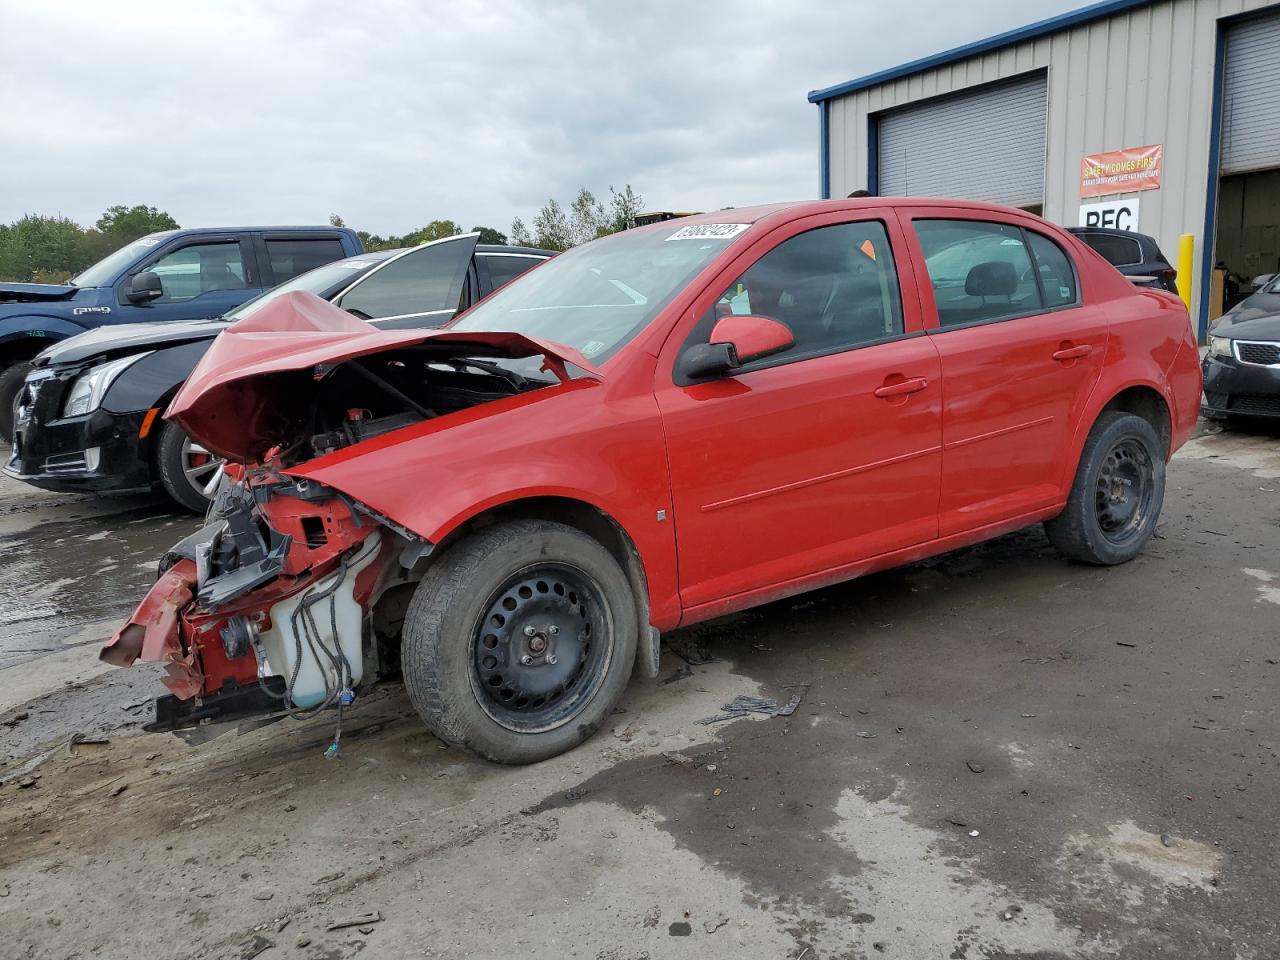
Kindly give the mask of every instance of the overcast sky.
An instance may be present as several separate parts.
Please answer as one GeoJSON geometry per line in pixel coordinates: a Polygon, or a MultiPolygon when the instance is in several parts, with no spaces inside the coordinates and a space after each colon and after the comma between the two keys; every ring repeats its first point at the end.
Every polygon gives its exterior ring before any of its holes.
{"type": "Polygon", "coordinates": [[[817,196],[818,109],[805,101],[808,92],[1078,7],[1068,0],[999,0],[817,3],[751,0],[607,3],[508,0],[429,2],[300,0],[172,2],[0,0],[0,223],[30,212],[59,213],[90,225],[108,205],[145,203],[165,209],[183,225],[323,222],[335,211],[360,230],[396,235],[438,218],[508,229],[514,215],[528,220],[549,196],[567,202],[583,184],[599,195],[630,182],[651,209],[696,210],[817,196]]]}

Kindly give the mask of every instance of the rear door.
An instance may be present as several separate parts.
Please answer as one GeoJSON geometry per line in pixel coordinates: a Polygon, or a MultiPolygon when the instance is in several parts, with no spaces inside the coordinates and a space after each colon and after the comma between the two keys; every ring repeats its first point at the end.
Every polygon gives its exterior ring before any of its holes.
{"type": "Polygon", "coordinates": [[[274,286],[319,266],[344,258],[348,255],[339,237],[331,233],[274,232],[265,231],[256,237],[256,244],[266,286],[274,286]]]}
{"type": "Polygon", "coordinates": [[[446,238],[413,248],[384,262],[334,299],[336,305],[385,329],[436,327],[448,321],[457,311],[467,293],[468,272],[477,242],[477,234],[446,238]]]}
{"type": "Polygon", "coordinates": [[[926,295],[926,324],[941,358],[943,383],[942,466],[939,530],[942,537],[1009,519],[1055,504],[1064,497],[1064,460],[1076,422],[1101,371],[1107,323],[1103,310],[1084,301],[1075,265],[1066,249],[1031,223],[1005,221],[969,210],[946,208],[913,208],[910,212],[911,233],[926,295]]]}
{"type": "Polygon", "coordinates": [[[679,562],[680,595],[686,610],[822,574],[866,558],[932,539],[936,535],[942,400],[938,354],[923,331],[900,228],[891,210],[858,215],[836,214],[788,225],[768,247],[743,256],[700,300],[679,343],[664,351],[656,393],[666,435],[679,562]],[[672,368],[681,350],[707,341],[715,320],[727,311],[767,316],[787,326],[797,341],[789,351],[745,366],[728,376],[702,382],[684,382],[672,368]],[[907,278],[905,295],[898,276],[907,278]]]}
{"type": "Polygon", "coordinates": [[[477,252],[476,258],[482,297],[505,285],[528,270],[545,261],[546,257],[523,253],[488,251],[477,252]]]}

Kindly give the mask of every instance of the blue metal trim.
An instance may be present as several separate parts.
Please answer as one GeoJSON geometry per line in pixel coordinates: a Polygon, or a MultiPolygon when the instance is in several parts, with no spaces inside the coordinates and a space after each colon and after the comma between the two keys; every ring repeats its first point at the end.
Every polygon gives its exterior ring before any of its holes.
{"type": "Polygon", "coordinates": [[[1002,48],[1009,45],[1034,39],[1131,10],[1151,5],[1159,0],[1106,0],[985,39],[837,85],[813,91],[808,94],[808,102],[818,103],[920,72],[1002,48]]]}
{"type": "Polygon", "coordinates": [[[829,102],[823,102],[820,106],[820,199],[830,199],[830,106],[829,102]]]}
{"type": "Polygon", "coordinates": [[[870,113],[867,118],[868,169],[867,174],[867,190],[873,196],[879,196],[878,156],[879,152],[879,124],[877,116],[870,113]]]}
{"type": "Polygon", "coordinates": [[[1210,291],[1213,265],[1214,243],[1216,236],[1217,199],[1219,178],[1226,40],[1226,23],[1218,21],[1216,28],[1213,99],[1211,113],[1205,216],[1202,238],[1201,267],[1198,278],[1199,284],[1198,315],[1193,318],[1199,340],[1203,342],[1207,334],[1210,291]]]}

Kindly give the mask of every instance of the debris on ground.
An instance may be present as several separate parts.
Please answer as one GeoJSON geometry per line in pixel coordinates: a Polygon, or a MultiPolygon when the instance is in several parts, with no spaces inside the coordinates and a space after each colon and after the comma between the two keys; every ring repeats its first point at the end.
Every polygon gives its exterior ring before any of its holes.
{"type": "Polygon", "coordinates": [[[1116,641],[1116,645],[1123,647],[1134,648],[1136,647],[1136,643],[1124,641],[1116,641]]]}
{"type": "Polygon", "coordinates": [[[36,773],[21,777],[16,782],[16,786],[20,789],[27,789],[35,786],[40,778],[40,774],[36,773]]]}
{"type": "Polygon", "coordinates": [[[261,935],[257,935],[237,946],[237,960],[251,960],[267,950],[275,946],[274,942],[261,935]]]}
{"type": "Polygon", "coordinates": [[[342,878],[345,876],[345,871],[338,871],[336,872],[322,876],[315,881],[315,885],[319,885],[333,882],[342,878]]]}
{"type": "Polygon", "coordinates": [[[1174,841],[1170,834],[1166,833],[1161,833],[1160,838],[1161,844],[1165,847],[1171,847],[1174,845],[1174,841]]]}
{"type": "Polygon", "coordinates": [[[304,936],[300,936],[296,942],[297,948],[302,949],[310,945],[312,942],[311,938],[304,936]]]}
{"type": "Polygon", "coordinates": [[[106,745],[110,743],[109,738],[100,736],[93,736],[78,732],[72,734],[67,744],[67,752],[70,757],[75,755],[74,747],[78,745],[106,745]]]}
{"type": "Polygon", "coordinates": [[[724,713],[695,721],[700,724],[707,725],[725,720],[739,718],[756,712],[770,716],[789,716],[793,714],[803,698],[800,694],[796,694],[784,705],[779,705],[778,701],[771,698],[762,698],[740,695],[729,703],[722,706],[724,713]]]}
{"type": "Polygon", "coordinates": [[[723,916],[719,916],[710,920],[704,921],[704,930],[709,934],[714,933],[729,922],[727,917],[723,916]]]}
{"type": "Polygon", "coordinates": [[[127,783],[122,783],[113,788],[108,795],[111,798],[117,797],[129,788],[127,783]]]}
{"type": "Polygon", "coordinates": [[[356,915],[338,920],[331,924],[327,929],[333,931],[353,927],[359,927],[366,926],[373,923],[381,922],[383,917],[380,911],[373,911],[373,912],[356,915]]]}
{"type": "Polygon", "coordinates": [[[252,895],[254,900],[263,901],[268,901],[272,899],[274,895],[273,891],[266,888],[261,888],[252,895]]]}
{"type": "Polygon", "coordinates": [[[859,731],[854,735],[860,738],[867,739],[871,739],[876,738],[877,734],[867,731],[859,731]]]}
{"type": "Polygon", "coordinates": [[[985,766],[980,763],[973,761],[966,761],[966,765],[970,771],[976,774],[981,774],[985,772],[985,766]]]}
{"type": "Polygon", "coordinates": [[[29,719],[29,713],[25,711],[16,714],[3,722],[3,725],[9,728],[14,728],[20,723],[28,719],[29,719]]]}
{"type": "Polygon", "coordinates": [[[659,682],[663,685],[667,685],[693,676],[693,672],[692,667],[687,664],[676,670],[669,676],[659,682]]]}
{"type": "Polygon", "coordinates": [[[678,921],[670,924],[669,929],[669,935],[675,937],[686,937],[692,935],[692,927],[688,922],[678,921]]]}
{"type": "Polygon", "coordinates": [[[661,756],[667,761],[674,764],[684,766],[692,765],[693,759],[684,755],[672,752],[662,752],[661,756]]]}

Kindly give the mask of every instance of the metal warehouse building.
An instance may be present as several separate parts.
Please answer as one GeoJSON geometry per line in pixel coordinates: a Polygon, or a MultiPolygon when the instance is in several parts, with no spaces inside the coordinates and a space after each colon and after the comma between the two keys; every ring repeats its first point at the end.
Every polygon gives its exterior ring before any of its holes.
{"type": "Polygon", "coordinates": [[[1176,262],[1181,234],[1195,236],[1190,312],[1201,333],[1221,309],[1221,284],[1212,282],[1215,263],[1244,278],[1280,271],[1280,3],[1247,0],[1109,0],[1030,26],[809,94],[820,110],[822,196],[843,196],[858,188],[885,195],[945,196],[991,200],[1029,209],[1060,225],[1113,225],[1153,235],[1171,261],[1176,262]]]}

